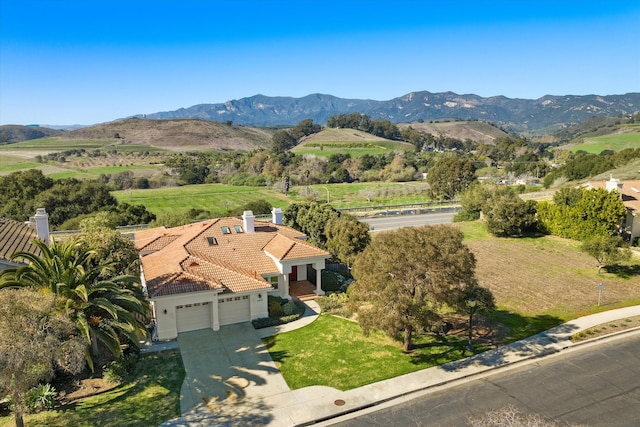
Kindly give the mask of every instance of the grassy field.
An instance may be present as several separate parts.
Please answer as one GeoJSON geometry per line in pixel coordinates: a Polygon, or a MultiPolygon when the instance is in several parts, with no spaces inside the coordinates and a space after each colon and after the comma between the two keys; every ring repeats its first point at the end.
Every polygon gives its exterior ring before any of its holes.
{"type": "Polygon", "coordinates": [[[623,133],[597,137],[591,137],[585,140],[583,144],[577,145],[570,148],[570,151],[575,152],[580,150],[595,154],[599,154],[605,150],[612,150],[617,152],[626,148],[640,148],[640,132],[634,133],[623,133]]]}
{"type": "MultiPolygon", "coordinates": [[[[83,426],[102,426],[106,427],[135,426],[141,427],[154,426],[180,415],[179,399],[184,373],[181,357],[178,351],[170,351],[144,355],[138,363],[136,370],[128,380],[121,385],[104,392],[46,412],[25,416],[25,425],[54,427],[83,426]]],[[[15,425],[12,416],[0,417],[0,427],[7,427],[15,425]]]]}
{"type": "Polygon", "coordinates": [[[203,184],[201,185],[191,185],[179,187],[165,187],[157,189],[116,191],[111,194],[120,202],[145,205],[147,209],[156,214],[183,212],[193,208],[211,211],[213,215],[224,216],[230,211],[249,202],[261,199],[265,199],[274,206],[284,208],[289,204],[290,200],[284,195],[264,187],[255,187],[233,186],[221,184],[203,184]]]}
{"type": "Polygon", "coordinates": [[[328,157],[333,154],[349,154],[353,157],[358,157],[365,154],[374,155],[389,153],[395,151],[411,151],[415,149],[411,144],[380,138],[364,132],[352,129],[345,129],[325,128],[320,132],[312,135],[302,143],[291,150],[298,155],[314,155],[318,157],[328,157]]]}
{"type": "Polygon", "coordinates": [[[155,214],[173,213],[188,210],[192,208],[208,210],[215,215],[225,215],[230,211],[251,201],[265,199],[274,206],[284,208],[289,204],[306,200],[306,196],[310,191],[317,201],[326,202],[328,198],[333,207],[340,208],[372,205],[414,203],[429,201],[425,183],[418,182],[404,183],[374,183],[333,184],[304,186],[293,186],[287,196],[268,187],[251,187],[216,184],[190,185],[178,187],[165,187],[156,189],[116,191],[111,194],[121,202],[144,205],[155,214]]]}
{"type": "Polygon", "coordinates": [[[411,151],[415,148],[408,143],[385,141],[364,141],[360,142],[340,141],[322,143],[322,142],[307,143],[298,146],[292,150],[298,155],[313,155],[319,157],[328,157],[334,154],[348,154],[352,157],[359,157],[366,154],[371,155],[377,155],[389,153],[396,151],[411,151]]]}

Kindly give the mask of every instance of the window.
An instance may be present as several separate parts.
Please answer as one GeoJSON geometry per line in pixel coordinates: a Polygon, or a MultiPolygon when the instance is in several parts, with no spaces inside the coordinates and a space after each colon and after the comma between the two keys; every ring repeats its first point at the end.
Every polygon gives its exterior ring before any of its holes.
{"type": "Polygon", "coordinates": [[[267,281],[271,284],[274,289],[278,289],[278,284],[279,280],[278,276],[271,276],[267,278],[267,281]]]}
{"type": "Polygon", "coordinates": [[[231,234],[231,231],[229,227],[227,226],[222,226],[221,229],[224,235],[225,234],[231,234]]]}
{"type": "Polygon", "coordinates": [[[242,299],[245,300],[249,299],[249,296],[242,296],[242,299]]]}
{"type": "Polygon", "coordinates": [[[215,237],[206,237],[206,239],[208,243],[210,246],[215,245],[217,245],[217,241],[215,237]]]}
{"type": "Polygon", "coordinates": [[[238,233],[243,233],[243,231],[242,226],[238,225],[235,225],[234,228],[237,234],[238,233]]]}

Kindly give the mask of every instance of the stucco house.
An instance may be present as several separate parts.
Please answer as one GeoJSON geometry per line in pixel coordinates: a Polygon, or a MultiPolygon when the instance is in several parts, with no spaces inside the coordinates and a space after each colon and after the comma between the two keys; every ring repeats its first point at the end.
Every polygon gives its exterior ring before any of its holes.
{"type": "Polygon", "coordinates": [[[6,218],[0,217],[0,271],[12,268],[18,267],[22,264],[10,260],[12,255],[17,252],[28,252],[39,256],[42,251],[32,242],[37,238],[49,243],[49,236],[48,215],[44,208],[38,208],[35,216],[30,218],[28,222],[21,222],[6,218]]]}
{"type": "Polygon", "coordinates": [[[594,189],[603,188],[609,191],[617,191],[621,196],[623,203],[627,210],[627,214],[621,225],[622,229],[628,236],[632,245],[636,238],[640,237],[640,180],[635,180],[621,181],[618,179],[612,177],[607,181],[596,181],[587,183],[585,187],[594,189]]]}
{"type": "Polygon", "coordinates": [[[155,322],[154,339],[173,339],[181,332],[207,328],[218,330],[220,326],[248,321],[268,316],[267,294],[289,298],[296,285],[311,286],[309,282],[315,282],[314,292],[321,296],[321,273],[330,254],[305,241],[308,236],[282,224],[282,211],[276,207],[272,213],[272,222],[257,221],[251,211],[245,211],[242,218],[219,218],[172,228],[163,227],[136,232],[135,243],[141,257],[142,283],[149,297],[155,322]]]}

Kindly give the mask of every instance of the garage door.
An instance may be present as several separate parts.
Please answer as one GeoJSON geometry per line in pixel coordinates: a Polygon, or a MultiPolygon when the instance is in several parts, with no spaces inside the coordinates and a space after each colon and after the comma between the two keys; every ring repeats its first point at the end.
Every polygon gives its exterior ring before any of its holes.
{"type": "Polygon", "coordinates": [[[176,306],[177,333],[201,329],[210,328],[211,326],[211,305],[209,301],[204,303],[196,303],[176,306]]]}
{"type": "Polygon", "coordinates": [[[245,295],[246,296],[224,297],[220,296],[218,301],[220,325],[226,325],[250,321],[250,306],[249,297],[245,295]]]}

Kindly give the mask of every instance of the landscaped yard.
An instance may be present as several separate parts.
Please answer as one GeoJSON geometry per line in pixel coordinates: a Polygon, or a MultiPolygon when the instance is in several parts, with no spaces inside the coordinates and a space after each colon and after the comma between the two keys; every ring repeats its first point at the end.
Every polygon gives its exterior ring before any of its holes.
{"type": "MultiPolygon", "coordinates": [[[[615,268],[604,269],[602,274],[597,274],[597,264],[594,259],[579,250],[577,242],[550,236],[514,239],[496,238],[488,235],[480,222],[456,224],[465,232],[465,241],[477,257],[477,274],[480,285],[490,288],[496,297],[499,310],[489,318],[493,321],[491,343],[506,343],[530,336],[580,316],[630,305],[640,304],[640,259],[636,258],[615,268]],[[605,283],[601,304],[597,305],[598,283],[605,283]]],[[[410,354],[404,354],[400,344],[379,333],[365,337],[357,323],[323,313],[315,322],[304,328],[267,338],[265,342],[289,385],[293,389],[314,385],[325,385],[345,390],[448,362],[467,356],[464,330],[458,330],[457,336],[439,337],[427,335],[415,337],[416,349],[410,354]]],[[[478,338],[479,327],[474,326],[475,342],[488,345],[476,350],[489,349],[487,337],[478,338]]]]}
{"type": "Polygon", "coordinates": [[[278,366],[291,389],[296,389],[313,385],[325,385],[342,390],[346,390],[463,358],[470,355],[464,338],[454,336],[442,338],[427,335],[419,337],[415,340],[415,351],[410,354],[402,353],[402,347],[381,333],[375,333],[366,338],[357,323],[327,314],[322,314],[313,323],[303,328],[264,339],[272,357],[278,366]]]}
{"type": "MultiPolygon", "coordinates": [[[[142,356],[131,378],[114,388],[92,396],[80,399],[51,411],[25,416],[25,425],[54,426],[66,427],[71,426],[111,426],[115,427],[126,426],[154,426],[180,415],[180,389],[185,375],[179,351],[167,351],[142,356]]],[[[11,415],[0,417],[0,427],[13,426],[15,418],[11,415]]]]}

